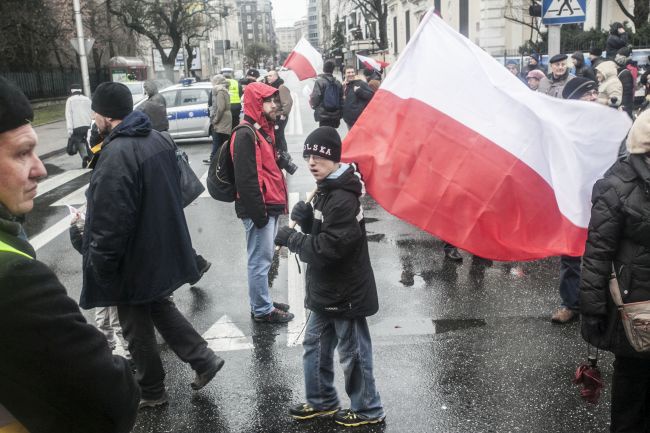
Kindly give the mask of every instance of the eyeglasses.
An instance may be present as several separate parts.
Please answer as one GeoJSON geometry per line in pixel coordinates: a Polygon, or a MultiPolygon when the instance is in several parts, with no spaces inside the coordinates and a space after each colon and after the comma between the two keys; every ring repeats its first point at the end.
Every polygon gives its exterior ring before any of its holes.
{"type": "Polygon", "coordinates": [[[326,158],[316,155],[307,155],[309,156],[304,156],[303,159],[307,162],[309,162],[313,157],[314,162],[319,162],[325,160],[326,158]]]}

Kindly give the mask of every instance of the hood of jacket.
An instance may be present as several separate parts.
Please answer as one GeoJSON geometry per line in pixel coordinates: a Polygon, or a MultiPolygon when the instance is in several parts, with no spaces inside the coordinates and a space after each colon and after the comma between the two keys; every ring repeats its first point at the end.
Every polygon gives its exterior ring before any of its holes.
{"type": "Polygon", "coordinates": [[[342,189],[353,193],[359,197],[362,195],[363,189],[363,183],[361,173],[359,172],[354,164],[350,164],[346,170],[338,177],[333,179],[331,178],[326,178],[319,182],[318,183],[318,189],[325,191],[330,191],[336,189],[342,189]]]}
{"type": "Polygon", "coordinates": [[[617,77],[618,69],[616,63],[612,61],[604,61],[596,66],[596,70],[602,73],[605,81],[613,77],[617,77]]]}
{"type": "Polygon", "coordinates": [[[108,137],[104,142],[104,146],[117,137],[141,137],[148,136],[152,130],[152,126],[149,117],[140,110],[136,110],[131,113],[122,120],[122,122],[113,129],[108,137]]]}
{"type": "Polygon", "coordinates": [[[221,86],[227,89],[229,87],[229,83],[226,78],[222,75],[221,74],[217,74],[212,77],[211,82],[214,88],[221,86]]]}
{"type": "Polygon", "coordinates": [[[263,101],[264,99],[274,95],[278,90],[271,86],[260,82],[254,82],[246,86],[244,93],[244,114],[252,119],[260,125],[265,132],[273,137],[274,135],[274,130],[273,126],[269,120],[267,120],[263,113],[263,101]]]}

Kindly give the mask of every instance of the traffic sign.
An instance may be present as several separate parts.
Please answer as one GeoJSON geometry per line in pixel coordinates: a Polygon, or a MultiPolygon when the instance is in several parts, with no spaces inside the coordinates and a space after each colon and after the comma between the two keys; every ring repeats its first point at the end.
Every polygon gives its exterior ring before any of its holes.
{"type": "Polygon", "coordinates": [[[543,0],[542,11],[542,22],[546,25],[554,25],[574,23],[581,23],[585,21],[586,15],[586,0],[543,0]]]}

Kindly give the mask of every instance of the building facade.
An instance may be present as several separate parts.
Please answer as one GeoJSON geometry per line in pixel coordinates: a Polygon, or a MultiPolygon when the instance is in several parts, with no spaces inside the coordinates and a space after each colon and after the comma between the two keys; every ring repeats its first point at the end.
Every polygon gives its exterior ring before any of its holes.
{"type": "Polygon", "coordinates": [[[292,51],[301,36],[302,35],[297,35],[296,28],[294,27],[277,27],[275,30],[277,41],[278,52],[286,54],[292,51]]]}

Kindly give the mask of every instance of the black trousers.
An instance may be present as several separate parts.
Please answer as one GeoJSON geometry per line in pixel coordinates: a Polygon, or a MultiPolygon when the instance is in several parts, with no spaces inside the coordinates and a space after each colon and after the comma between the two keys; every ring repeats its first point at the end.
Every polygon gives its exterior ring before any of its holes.
{"type": "Polygon", "coordinates": [[[288,116],[283,121],[278,117],[275,123],[275,132],[276,146],[278,150],[286,152],[288,150],[284,132],[286,125],[288,121],[288,116]]]}
{"type": "Polygon", "coordinates": [[[650,359],[626,358],[617,356],[614,362],[614,371],[612,381],[611,414],[611,423],[610,432],[617,433],[650,433],[650,359]]]}
{"type": "Polygon", "coordinates": [[[209,369],[216,360],[216,355],[207,347],[207,343],[179,311],[171,299],[164,298],[147,304],[137,305],[121,305],[117,307],[121,326],[136,368],[136,379],[140,386],[143,399],[152,399],[159,398],[163,393],[165,389],[164,383],[165,373],[158,350],[155,331],[157,330],[168,345],[181,360],[190,364],[191,368],[198,373],[202,373],[209,369]]]}
{"type": "Polygon", "coordinates": [[[232,128],[234,129],[240,123],[241,105],[237,104],[236,106],[231,106],[232,124],[232,128]]]}

